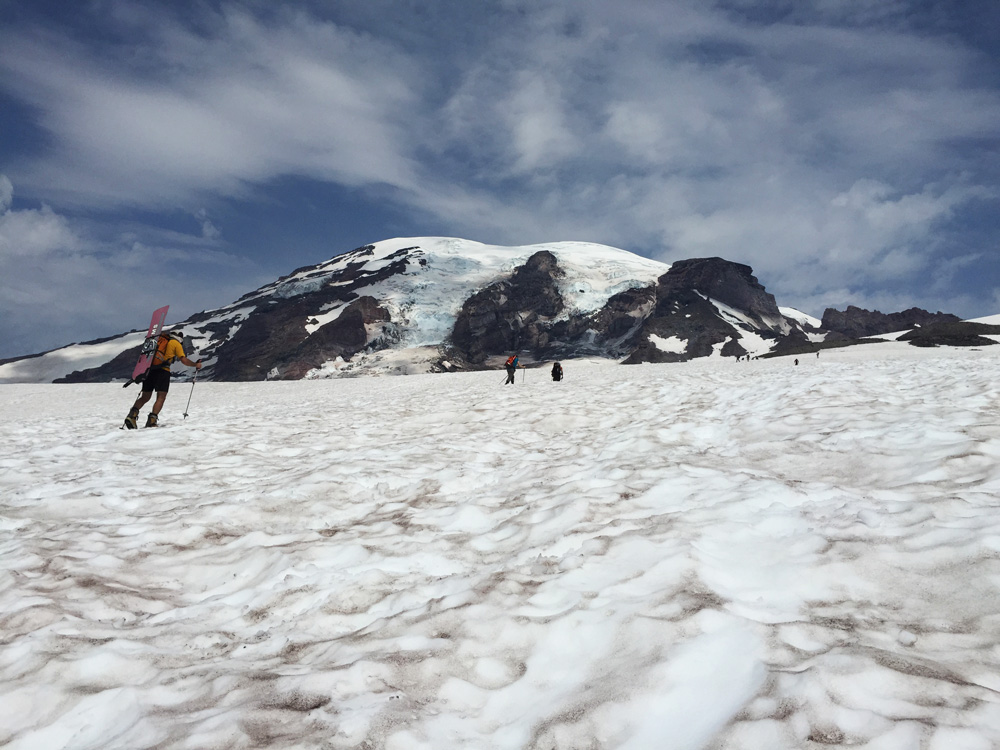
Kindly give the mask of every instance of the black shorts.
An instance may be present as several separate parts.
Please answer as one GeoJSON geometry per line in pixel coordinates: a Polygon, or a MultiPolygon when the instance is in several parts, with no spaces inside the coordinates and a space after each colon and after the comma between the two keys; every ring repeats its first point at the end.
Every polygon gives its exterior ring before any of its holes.
{"type": "Polygon", "coordinates": [[[155,390],[158,393],[166,393],[169,389],[171,371],[164,369],[149,370],[143,382],[142,387],[142,392],[151,392],[155,390]]]}

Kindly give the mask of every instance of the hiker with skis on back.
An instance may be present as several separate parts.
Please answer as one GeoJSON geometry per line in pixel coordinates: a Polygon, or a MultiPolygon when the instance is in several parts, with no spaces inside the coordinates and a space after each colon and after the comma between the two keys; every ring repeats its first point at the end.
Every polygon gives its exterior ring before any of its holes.
{"type": "Polygon", "coordinates": [[[519,365],[518,355],[516,352],[509,356],[505,362],[505,366],[507,373],[507,379],[503,384],[513,384],[515,381],[516,368],[524,366],[519,365]]]}
{"type": "Polygon", "coordinates": [[[158,416],[164,404],[169,389],[171,373],[170,368],[173,361],[178,361],[187,366],[200,370],[202,366],[201,361],[192,361],[185,354],[177,332],[165,332],[160,334],[150,368],[142,382],[142,390],[125,419],[124,426],[128,429],[136,429],[140,409],[149,401],[155,389],[156,399],[144,427],[156,427],[158,423],[158,416]]]}

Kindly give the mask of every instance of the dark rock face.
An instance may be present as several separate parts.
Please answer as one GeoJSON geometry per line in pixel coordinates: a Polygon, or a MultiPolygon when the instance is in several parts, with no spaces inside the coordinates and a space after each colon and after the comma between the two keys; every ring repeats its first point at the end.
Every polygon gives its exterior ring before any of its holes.
{"type": "Polygon", "coordinates": [[[997,342],[985,337],[986,334],[995,335],[1000,333],[1000,326],[996,326],[967,322],[944,322],[916,328],[900,336],[899,340],[908,342],[912,345],[920,347],[949,346],[959,346],[964,347],[993,345],[997,342]]]}
{"type": "Polygon", "coordinates": [[[278,374],[271,379],[301,379],[308,371],[320,366],[326,361],[341,357],[346,360],[369,345],[369,326],[390,322],[390,314],[372,297],[364,296],[350,303],[338,317],[315,331],[278,366],[278,374]]]}
{"type": "Polygon", "coordinates": [[[720,351],[723,356],[742,356],[748,353],[738,342],[738,320],[724,320],[709,299],[714,300],[738,311],[754,322],[757,335],[775,338],[790,331],[791,327],[779,311],[773,295],[769,294],[753,275],[751,267],[717,258],[678,260],[657,282],[655,308],[642,327],[637,346],[625,362],[629,364],[643,362],[677,362],[710,355],[718,344],[723,344],[720,351]],[[683,351],[663,351],[650,336],[666,339],[676,338],[685,342],[683,351]]]}
{"type": "MultiPolygon", "coordinates": [[[[387,258],[389,262],[373,270],[366,266],[365,260],[373,254],[373,246],[364,246],[336,258],[331,263],[301,268],[265,288],[267,297],[252,311],[232,337],[221,336],[217,345],[206,347],[203,355],[217,358],[213,371],[213,379],[220,380],[298,379],[325,361],[339,356],[346,360],[370,345],[368,325],[389,322],[390,315],[373,297],[359,296],[356,291],[405,271],[409,263],[420,262],[421,251],[417,248],[403,248],[387,258]],[[305,327],[317,311],[348,302],[337,318],[309,334],[305,327]],[[331,277],[330,265],[337,267],[335,276],[331,277]]],[[[231,327],[230,323],[210,323],[196,316],[190,319],[200,333],[219,334],[231,327]]],[[[261,289],[240,299],[250,299],[261,295],[261,289]]]]}
{"type": "Polygon", "coordinates": [[[564,310],[565,305],[555,281],[564,275],[554,255],[547,251],[539,251],[533,255],[506,280],[489,285],[467,299],[457,317],[449,340],[456,356],[473,364],[481,364],[491,355],[544,350],[549,343],[552,319],[564,310]]]}
{"type": "Polygon", "coordinates": [[[497,282],[470,297],[463,306],[452,333],[450,358],[479,366],[491,356],[517,351],[540,360],[593,355],[625,358],[626,363],[684,361],[713,354],[717,348],[723,356],[741,356],[748,353],[739,342],[741,330],[796,346],[808,345],[807,335],[781,315],[774,299],[755,278],[750,267],[717,258],[678,261],[652,286],[629,289],[612,296],[601,310],[588,315],[567,315],[555,281],[563,276],[553,256],[545,251],[536,254],[507,281],[497,282]],[[709,299],[734,309],[737,314],[726,318],[709,299]],[[682,340],[676,351],[663,340],[682,340]]]}
{"type": "MultiPolygon", "coordinates": [[[[644,362],[679,362],[710,355],[716,345],[731,339],[733,335],[733,327],[720,319],[714,306],[693,290],[674,289],[668,298],[660,298],[661,287],[657,287],[658,301],[654,312],[645,322],[641,330],[640,342],[625,361],[628,365],[644,362]],[[681,351],[666,351],[660,348],[653,337],[666,340],[677,338],[685,342],[681,351]]],[[[737,356],[745,353],[742,348],[730,340],[723,352],[725,356],[737,356]]]]}
{"type": "Polygon", "coordinates": [[[902,312],[886,314],[876,311],[870,311],[849,305],[843,313],[829,307],[824,313],[822,320],[822,328],[842,334],[850,338],[858,338],[903,330],[919,326],[923,327],[940,323],[961,322],[957,316],[940,312],[933,313],[917,308],[912,308],[902,312]]]}
{"type": "Polygon", "coordinates": [[[368,345],[368,325],[391,320],[389,314],[374,298],[366,296],[351,301],[337,318],[308,335],[305,325],[315,307],[307,300],[271,305],[250,316],[231,339],[218,350],[219,360],[215,368],[215,379],[222,380],[300,379],[310,370],[339,356],[346,360],[368,345]]]}
{"type": "Polygon", "coordinates": [[[628,289],[612,296],[601,310],[588,315],[566,315],[564,301],[558,289],[557,280],[565,276],[555,257],[549,251],[539,251],[514,272],[510,279],[492,284],[473,295],[464,303],[449,340],[449,358],[474,366],[483,364],[490,356],[505,355],[515,351],[543,360],[588,356],[623,356],[630,352],[643,322],[655,305],[655,290],[652,286],[628,289]]]}
{"type": "Polygon", "coordinates": [[[751,267],[714,257],[705,259],[690,259],[675,262],[667,273],[660,277],[657,290],[658,310],[670,305],[676,300],[690,299],[689,293],[694,291],[742,312],[757,320],[761,324],[768,327],[781,318],[774,296],[768,293],[753,274],[751,267]]]}
{"type": "Polygon", "coordinates": [[[273,362],[284,360],[283,353],[289,349],[293,350],[305,340],[307,334],[303,324],[307,311],[301,302],[284,304],[274,303],[255,310],[230,339],[212,353],[219,358],[213,370],[217,380],[240,381],[265,380],[273,362]]]}
{"type": "Polygon", "coordinates": [[[558,324],[553,331],[553,339],[565,342],[561,345],[553,344],[543,353],[546,358],[557,359],[573,355],[624,356],[631,352],[637,344],[643,324],[656,306],[656,290],[653,285],[625,290],[612,296],[602,309],[591,315],[573,317],[565,322],[565,333],[558,324]]]}

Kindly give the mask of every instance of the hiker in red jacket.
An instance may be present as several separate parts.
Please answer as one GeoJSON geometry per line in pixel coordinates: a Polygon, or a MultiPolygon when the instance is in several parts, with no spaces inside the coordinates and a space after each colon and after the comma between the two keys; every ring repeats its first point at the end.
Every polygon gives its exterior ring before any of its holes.
{"type": "Polygon", "coordinates": [[[515,376],[516,370],[519,366],[524,367],[519,365],[518,354],[515,353],[508,357],[505,363],[505,367],[507,372],[507,379],[504,384],[513,384],[515,376]]]}

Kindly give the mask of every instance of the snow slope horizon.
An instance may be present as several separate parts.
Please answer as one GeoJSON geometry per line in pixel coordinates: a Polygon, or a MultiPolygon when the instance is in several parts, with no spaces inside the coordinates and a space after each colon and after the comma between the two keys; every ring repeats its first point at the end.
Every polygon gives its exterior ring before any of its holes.
{"type": "MultiPolygon", "coordinates": [[[[552,252],[566,276],[557,283],[566,307],[561,317],[598,311],[613,295],[631,288],[652,285],[671,266],[618,248],[587,242],[556,242],[507,247],[448,237],[401,237],[380,241],[297,270],[255,290],[222,307],[193,316],[197,323],[190,320],[169,323],[192,343],[194,354],[207,350],[202,380],[211,380],[220,327],[232,338],[255,310],[276,300],[290,299],[319,290],[350,263],[364,263],[362,277],[371,276],[376,280],[355,290],[359,294],[373,296],[390,313],[397,338],[386,348],[362,349],[347,361],[335,356],[304,375],[311,379],[359,375],[410,374],[433,371],[441,361],[440,346],[447,340],[462,304],[476,291],[510,273],[538,251],[552,252]],[[378,280],[377,272],[410,252],[411,270],[378,280]]],[[[91,343],[73,344],[52,351],[0,364],[0,384],[52,382],[76,371],[97,368],[138,343],[137,334],[132,332],[91,343]]],[[[721,319],[735,326],[734,337],[752,357],[767,354],[776,343],[753,332],[754,324],[745,315],[716,300],[710,300],[721,319]],[[741,330],[741,323],[749,324],[750,330],[741,330]]],[[[308,336],[335,320],[350,304],[343,300],[321,304],[302,324],[308,336]]],[[[781,318],[764,322],[774,331],[787,335],[790,324],[819,329],[821,321],[791,307],[778,307],[781,318]]],[[[653,337],[649,340],[663,351],[683,351],[686,340],[653,337]]],[[[806,333],[810,341],[821,341],[824,334],[806,333]]],[[[179,371],[180,381],[190,377],[190,373],[179,371]]]]}
{"type": "Polygon", "coordinates": [[[186,389],[170,396],[160,430],[116,430],[128,400],[115,385],[10,385],[0,390],[0,618],[0,743],[15,750],[231,747],[435,749],[444,748],[804,748],[841,744],[885,750],[972,750],[1000,745],[1000,515],[997,349],[928,351],[892,341],[790,361],[705,360],[624,368],[582,362],[568,366],[562,384],[533,369],[508,388],[498,372],[270,383],[198,384],[187,421],[179,417],[186,389]]]}

